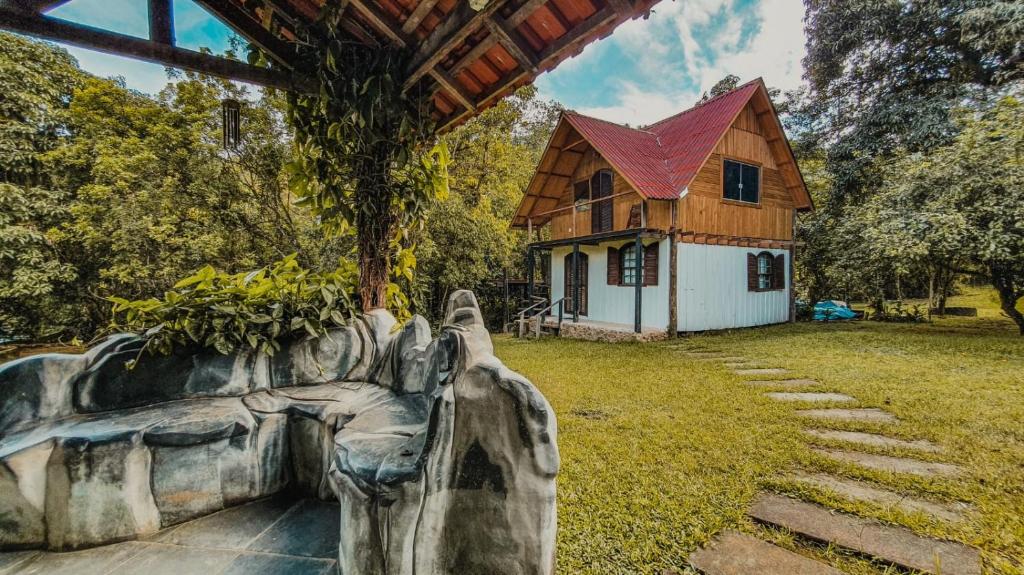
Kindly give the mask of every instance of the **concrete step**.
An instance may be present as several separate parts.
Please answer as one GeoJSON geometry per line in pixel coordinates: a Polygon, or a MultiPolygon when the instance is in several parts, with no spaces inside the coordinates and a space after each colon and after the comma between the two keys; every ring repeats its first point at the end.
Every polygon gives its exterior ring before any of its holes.
{"type": "Polygon", "coordinates": [[[897,509],[908,514],[921,513],[939,520],[950,522],[961,521],[970,509],[969,505],[962,503],[940,503],[910,496],[878,487],[869,483],[822,473],[807,473],[799,472],[790,476],[791,480],[832,492],[848,500],[870,503],[888,509],[897,509]]]}
{"type": "Polygon", "coordinates": [[[980,557],[976,549],[956,542],[937,540],[921,536],[903,527],[889,525],[873,520],[837,512],[822,506],[768,493],[755,500],[748,513],[756,521],[784,528],[803,537],[835,545],[908,569],[913,569],[937,575],[977,575],[981,573],[980,557]]]}
{"type": "Polygon", "coordinates": [[[805,557],[748,535],[733,531],[725,531],[714,538],[708,546],[691,554],[689,558],[690,565],[695,569],[707,575],[841,575],[840,571],[826,564],[805,557]]]}

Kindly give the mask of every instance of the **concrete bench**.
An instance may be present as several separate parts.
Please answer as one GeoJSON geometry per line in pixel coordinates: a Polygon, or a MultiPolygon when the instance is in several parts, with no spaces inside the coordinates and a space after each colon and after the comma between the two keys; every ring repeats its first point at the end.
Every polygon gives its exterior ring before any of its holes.
{"type": "Polygon", "coordinates": [[[342,532],[339,556],[342,573],[548,573],[553,564],[555,476],[558,466],[554,415],[544,398],[527,380],[503,367],[494,356],[473,295],[462,291],[451,297],[444,327],[432,342],[428,324],[419,316],[398,329],[392,315],[375,311],[321,338],[296,342],[272,357],[249,352],[225,356],[206,351],[180,352],[170,356],[138,355],[142,340],[130,335],[113,336],[81,355],[48,354],[0,365],[0,547],[69,550],[135,538],[231,506],[285,491],[341,502],[342,532]],[[139,357],[133,370],[124,363],[139,357]]]}

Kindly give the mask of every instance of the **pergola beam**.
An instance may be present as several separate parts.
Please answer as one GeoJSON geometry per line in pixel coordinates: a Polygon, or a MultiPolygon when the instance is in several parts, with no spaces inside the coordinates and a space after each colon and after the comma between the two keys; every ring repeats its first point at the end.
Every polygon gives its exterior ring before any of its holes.
{"type": "Polygon", "coordinates": [[[148,4],[147,9],[148,13],[149,37],[151,41],[173,46],[175,42],[173,13],[173,9],[171,0],[148,0],[148,4]]]}
{"type": "Polygon", "coordinates": [[[437,68],[432,68],[429,73],[441,88],[452,94],[461,105],[470,113],[475,113],[477,108],[472,96],[462,88],[460,84],[443,71],[437,68]]]}
{"type": "MultiPolygon", "coordinates": [[[[280,64],[289,69],[294,69],[294,61],[290,53],[294,53],[294,50],[264,27],[249,14],[229,0],[193,0],[206,9],[227,26],[234,29],[268,55],[280,64]]],[[[151,6],[155,3],[169,3],[171,0],[149,0],[151,6]]]]}
{"type": "Polygon", "coordinates": [[[251,66],[239,61],[215,56],[135,37],[70,22],[56,18],[0,8],[0,27],[15,32],[112,54],[131,57],[163,65],[190,70],[228,79],[236,80],[279,89],[304,91],[306,86],[289,75],[276,70],[251,66]]]}

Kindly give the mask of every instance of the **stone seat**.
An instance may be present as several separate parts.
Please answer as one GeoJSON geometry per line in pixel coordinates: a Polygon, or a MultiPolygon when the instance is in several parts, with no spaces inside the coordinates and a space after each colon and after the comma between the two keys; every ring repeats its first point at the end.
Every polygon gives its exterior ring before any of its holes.
{"type": "Polygon", "coordinates": [[[342,526],[339,564],[343,573],[385,574],[474,572],[550,574],[554,555],[554,479],[558,465],[554,416],[534,386],[496,361],[473,294],[459,291],[452,296],[441,336],[432,341],[428,324],[418,315],[400,328],[386,311],[371,312],[321,338],[296,341],[272,357],[247,352],[224,356],[201,350],[182,350],[170,356],[139,355],[143,341],[133,336],[114,336],[81,355],[45,354],[0,365],[0,549],[35,548],[69,550],[138,538],[175,524],[288,489],[301,496],[339,500],[342,526]],[[132,370],[124,362],[138,359],[132,370]]]}

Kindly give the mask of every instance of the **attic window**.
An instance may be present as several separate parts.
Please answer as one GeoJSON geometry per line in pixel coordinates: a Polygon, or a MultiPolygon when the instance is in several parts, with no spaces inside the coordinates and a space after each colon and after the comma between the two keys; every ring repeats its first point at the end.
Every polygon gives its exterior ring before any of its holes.
{"type": "Polygon", "coordinates": [[[743,163],[732,160],[723,160],[723,198],[730,200],[755,204],[759,203],[760,170],[758,166],[743,163]]]}

